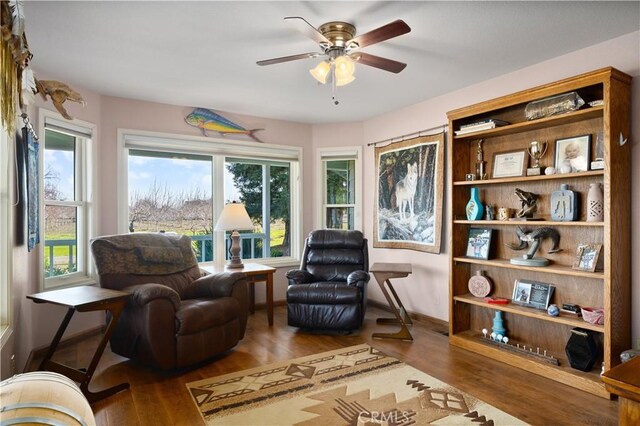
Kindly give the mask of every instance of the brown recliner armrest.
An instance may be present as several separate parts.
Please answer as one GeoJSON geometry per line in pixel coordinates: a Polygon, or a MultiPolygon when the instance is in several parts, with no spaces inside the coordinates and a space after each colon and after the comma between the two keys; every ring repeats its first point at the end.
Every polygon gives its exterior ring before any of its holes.
{"type": "Polygon", "coordinates": [[[173,305],[175,310],[179,308],[181,301],[180,297],[176,291],[164,285],[152,283],[144,284],[135,285],[123,288],[122,290],[131,293],[132,296],[129,298],[129,302],[137,305],[142,306],[156,299],[169,299],[173,305]]]}
{"type": "Polygon", "coordinates": [[[294,270],[290,270],[286,272],[285,277],[289,279],[289,284],[301,284],[312,283],[318,280],[312,274],[305,270],[295,269],[294,270]]]}
{"type": "Polygon", "coordinates": [[[187,291],[188,296],[184,298],[206,298],[213,299],[223,297],[231,297],[237,300],[240,308],[239,316],[240,326],[242,331],[240,339],[244,338],[249,309],[249,300],[248,285],[245,274],[240,272],[225,272],[223,273],[207,275],[192,282],[187,291]]]}

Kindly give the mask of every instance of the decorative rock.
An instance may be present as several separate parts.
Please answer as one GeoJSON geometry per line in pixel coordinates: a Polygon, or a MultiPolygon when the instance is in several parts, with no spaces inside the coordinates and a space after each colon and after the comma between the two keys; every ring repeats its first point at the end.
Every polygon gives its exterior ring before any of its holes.
{"type": "Polygon", "coordinates": [[[560,173],[562,174],[571,173],[572,169],[570,165],[568,164],[563,164],[560,169],[560,173]]]}
{"type": "Polygon", "coordinates": [[[552,175],[556,173],[556,168],[550,166],[546,168],[545,169],[545,175],[552,175]]]}
{"type": "Polygon", "coordinates": [[[547,310],[548,315],[553,316],[559,316],[560,311],[557,305],[553,304],[549,305],[549,306],[547,310]]]}
{"type": "Polygon", "coordinates": [[[621,362],[626,362],[633,358],[637,356],[640,356],[640,350],[635,350],[631,349],[629,350],[623,351],[620,355],[621,362]]]}

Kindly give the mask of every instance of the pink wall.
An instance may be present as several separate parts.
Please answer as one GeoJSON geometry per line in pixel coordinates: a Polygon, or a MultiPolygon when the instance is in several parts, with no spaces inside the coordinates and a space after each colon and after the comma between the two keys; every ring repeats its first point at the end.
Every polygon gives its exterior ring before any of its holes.
{"type": "MultiPolygon", "coordinates": [[[[611,65],[635,78],[632,88],[632,108],[635,112],[632,127],[632,164],[640,164],[640,122],[637,118],[640,110],[640,31],[630,34],[492,79],[363,122],[364,172],[364,232],[371,243],[373,236],[373,212],[375,184],[368,184],[375,181],[375,169],[374,148],[365,146],[370,143],[437,126],[447,123],[447,111],[561,79],[611,65]]],[[[448,292],[449,256],[446,250],[449,235],[443,221],[442,254],[438,255],[407,250],[375,249],[370,247],[371,261],[408,262],[413,265],[413,274],[409,277],[399,280],[396,289],[406,308],[411,311],[446,320],[448,319],[448,292]]],[[[640,265],[635,261],[632,271],[632,322],[634,342],[640,338],[640,265]]],[[[342,138],[324,138],[324,135],[340,134],[345,124],[314,126],[314,147],[334,145],[346,141],[342,138]]],[[[640,211],[640,168],[632,167],[632,212],[640,211]]],[[[640,252],[640,222],[636,219],[632,225],[632,257],[637,259],[640,252]]],[[[376,284],[370,286],[370,298],[381,302],[385,300],[376,284]]],[[[447,218],[450,202],[448,198],[444,204],[444,217],[447,218]]]]}
{"type": "MultiPolygon", "coordinates": [[[[446,123],[446,111],[610,65],[634,77],[632,100],[636,118],[640,109],[640,32],[634,33],[547,61],[363,122],[311,125],[225,113],[224,115],[248,128],[265,128],[259,135],[265,142],[303,147],[303,237],[313,228],[317,219],[314,188],[316,150],[321,147],[362,145],[364,153],[364,208],[363,223],[364,231],[371,244],[373,224],[372,210],[375,186],[374,149],[366,144],[446,123]]],[[[99,191],[99,234],[117,233],[115,185],[116,181],[117,129],[124,128],[198,136],[198,130],[185,124],[182,119],[192,108],[102,96],[72,84],[89,102],[84,108],[69,102],[64,105],[72,116],[98,125],[99,191]]],[[[48,344],[64,314],[64,309],[43,305],[36,305],[26,299],[26,295],[38,291],[38,262],[34,254],[27,254],[25,245],[14,248],[14,283],[12,295],[16,328],[12,341],[1,350],[3,363],[14,350],[18,355],[18,369],[22,368],[30,350],[48,344]]],[[[448,313],[448,255],[446,251],[448,232],[443,221],[442,254],[438,255],[406,250],[375,249],[370,245],[370,261],[409,262],[413,264],[413,275],[398,282],[396,289],[408,310],[446,320],[448,313]]],[[[633,340],[640,338],[640,266],[635,262],[633,269],[633,340]]],[[[100,325],[101,315],[82,314],[73,320],[68,335],[100,325]]],[[[274,300],[285,300],[286,281],[284,273],[289,267],[279,268],[275,278],[274,300]]],[[[632,164],[640,164],[640,124],[637,119],[633,123],[632,164]]],[[[640,211],[640,195],[638,191],[640,168],[634,166],[632,178],[632,211],[640,211]]],[[[640,221],[632,223],[632,257],[637,258],[640,251],[640,221]]],[[[385,301],[376,284],[372,282],[370,297],[380,302],[385,301]]],[[[264,301],[264,292],[258,287],[257,302],[264,301]]],[[[53,110],[52,105],[39,99],[37,104],[53,110]]],[[[444,218],[448,212],[449,200],[445,200],[444,218]]],[[[37,113],[32,111],[32,121],[37,122],[37,113]]],[[[56,75],[47,78],[65,80],[56,75]]]]}

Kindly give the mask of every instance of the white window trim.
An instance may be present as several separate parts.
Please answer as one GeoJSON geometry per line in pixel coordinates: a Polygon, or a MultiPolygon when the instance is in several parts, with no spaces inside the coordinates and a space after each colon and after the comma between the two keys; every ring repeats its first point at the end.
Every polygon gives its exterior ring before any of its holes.
{"type": "Polygon", "coordinates": [[[14,139],[9,136],[3,127],[0,133],[0,235],[6,236],[0,240],[0,304],[2,318],[0,318],[0,349],[4,346],[13,333],[13,311],[11,299],[12,267],[12,258],[11,253],[13,249],[14,237],[13,215],[11,213],[11,189],[15,183],[13,176],[14,171],[15,147],[15,143],[11,143],[14,139]]]}
{"type": "Polygon", "coordinates": [[[326,191],[326,185],[324,161],[331,160],[355,160],[355,175],[356,181],[355,190],[354,229],[363,232],[362,203],[362,192],[363,183],[362,178],[363,174],[362,167],[362,146],[347,146],[343,147],[334,147],[318,148],[316,152],[316,177],[315,181],[316,191],[316,217],[314,222],[316,230],[325,228],[325,221],[324,214],[326,191]]]}
{"type": "MultiPolygon", "coordinates": [[[[44,194],[42,190],[44,186],[44,149],[40,149],[39,166],[39,184],[41,189],[40,204],[40,224],[39,265],[39,277],[40,287],[42,291],[60,288],[84,285],[94,285],[97,281],[89,246],[90,240],[96,236],[98,217],[98,206],[96,182],[97,164],[97,155],[95,147],[98,142],[97,125],[77,119],[67,120],[58,113],[42,108],[38,108],[38,134],[44,139],[46,122],[54,122],[58,128],[91,135],[81,148],[75,164],[82,163],[83,171],[82,181],[76,183],[76,187],[83,191],[83,199],[80,213],[78,220],[83,229],[79,234],[77,240],[78,253],[84,253],[83,264],[78,266],[78,272],[67,275],[45,279],[44,272],[44,228],[44,194]]],[[[61,202],[67,205],[74,205],[78,203],[61,202]]]]}
{"type": "MultiPolygon", "coordinates": [[[[246,261],[275,267],[294,266],[299,265],[302,245],[302,176],[303,148],[299,147],[199,136],[183,135],[119,128],[117,132],[118,145],[117,164],[117,224],[119,233],[128,233],[128,149],[138,149],[176,151],[195,154],[214,155],[214,171],[212,177],[212,189],[214,208],[214,225],[222,210],[225,202],[223,191],[215,191],[223,186],[223,178],[224,156],[238,158],[259,158],[290,161],[291,183],[290,195],[291,199],[291,213],[296,217],[291,229],[291,256],[285,257],[253,259],[246,261]]],[[[224,247],[225,241],[224,232],[214,232],[214,247],[224,247]]],[[[203,262],[201,265],[226,263],[221,250],[215,250],[214,262],[203,262]]]]}

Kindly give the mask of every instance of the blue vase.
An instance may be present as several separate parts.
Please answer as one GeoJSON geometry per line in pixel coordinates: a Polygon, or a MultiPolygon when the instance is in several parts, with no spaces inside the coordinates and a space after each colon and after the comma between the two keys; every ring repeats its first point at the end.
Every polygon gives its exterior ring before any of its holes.
{"type": "Polygon", "coordinates": [[[478,187],[471,187],[471,196],[469,201],[466,206],[466,215],[468,220],[479,220],[482,218],[484,207],[480,200],[478,187]]]}
{"type": "Polygon", "coordinates": [[[502,316],[502,312],[500,311],[496,311],[495,314],[493,321],[492,330],[496,335],[501,335],[506,338],[506,334],[507,330],[504,328],[502,316]]]}

